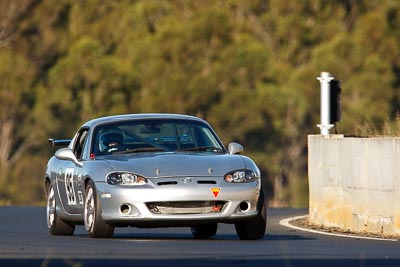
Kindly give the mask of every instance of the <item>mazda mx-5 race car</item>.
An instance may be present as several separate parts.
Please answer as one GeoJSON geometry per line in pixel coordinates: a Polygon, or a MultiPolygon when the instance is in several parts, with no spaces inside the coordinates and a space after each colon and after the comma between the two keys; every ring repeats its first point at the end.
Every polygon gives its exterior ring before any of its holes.
{"type": "Polygon", "coordinates": [[[260,171],[251,159],[242,155],[243,147],[236,143],[230,143],[227,150],[207,121],[192,116],[165,114],[133,114],[98,118],[85,123],[77,132],[72,140],[59,140],[49,139],[49,143],[52,148],[61,147],[48,162],[45,177],[45,187],[47,199],[47,226],[52,235],[73,235],[76,225],[84,225],[90,237],[112,237],[115,227],[191,227],[192,235],[196,238],[207,238],[216,235],[218,223],[233,223],[240,239],[250,240],[259,239],[264,236],[266,227],[266,213],[265,196],[261,186],[260,171]]]}

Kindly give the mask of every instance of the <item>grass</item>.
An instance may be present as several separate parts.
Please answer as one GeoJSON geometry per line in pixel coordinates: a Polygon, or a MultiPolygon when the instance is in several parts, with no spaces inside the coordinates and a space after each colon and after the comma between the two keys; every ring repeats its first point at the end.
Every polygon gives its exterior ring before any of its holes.
{"type": "Polygon", "coordinates": [[[387,118],[383,123],[381,127],[376,127],[374,123],[373,124],[370,120],[366,120],[361,126],[357,127],[357,135],[361,137],[375,137],[379,136],[388,137],[399,137],[400,135],[400,113],[397,113],[395,117],[393,119],[387,118]]]}

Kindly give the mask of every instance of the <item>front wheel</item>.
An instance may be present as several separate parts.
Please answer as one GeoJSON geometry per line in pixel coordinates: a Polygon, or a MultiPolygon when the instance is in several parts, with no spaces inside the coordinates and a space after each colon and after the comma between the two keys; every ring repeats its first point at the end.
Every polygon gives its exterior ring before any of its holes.
{"type": "Polygon", "coordinates": [[[199,239],[205,239],[216,235],[217,231],[218,225],[217,223],[207,223],[209,224],[205,224],[194,226],[191,227],[191,231],[194,238],[199,239]]]}
{"type": "Polygon", "coordinates": [[[241,240],[255,240],[263,238],[265,234],[266,228],[267,219],[266,206],[265,198],[263,192],[262,192],[259,198],[258,205],[258,213],[255,218],[249,220],[241,221],[235,224],[235,228],[238,235],[241,240]]]}
{"type": "Polygon", "coordinates": [[[50,183],[46,190],[47,196],[46,219],[48,228],[50,233],[53,235],[73,235],[75,229],[75,225],[69,224],[65,222],[58,216],[57,211],[56,195],[53,187],[50,183]]]}
{"type": "Polygon", "coordinates": [[[86,229],[90,237],[95,238],[107,238],[112,236],[114,231],[114,226],[108,224],[102,220],[101,215],[101,211],[100,206],[98,202],[96,194],[96,190],[93,182],[89,181],[86,187],[85,194],[84,220],[85,229],[86,229]]]}

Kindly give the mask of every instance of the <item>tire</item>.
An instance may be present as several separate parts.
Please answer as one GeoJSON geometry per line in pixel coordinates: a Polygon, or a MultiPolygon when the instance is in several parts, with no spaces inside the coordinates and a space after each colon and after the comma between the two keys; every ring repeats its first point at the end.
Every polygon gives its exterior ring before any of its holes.
{"type": "Polygon", "coordinates": [[[60,218],[57,214],[57,205],[55,192],[53,187],[50,183],[46,191],[47,202],[46,215],[47,226],[49,230],[49,232],[53,235],[74,235],[75,225],[67,223],[60,218]]]}
{"type": "Polygon", "coordinates": [[[98,201],[95,187],[93,182],[89,181],[86,187],[85,194],[84,219],[85,228],[89,236],[93,238],[108,238],[113,236],[114,226],[108,224],[102,220],[101,215],[101,209],[98,201]]]}
{"type": "Polygon", "coordinates": [[[191,227],[191,231],[194,238],[199,239],[204,239],[209,238],[216,235],[217,231],[218,225],[217,223],[207,223],[209,224],[205,224],[194,226],[191,227]]]}
{"type": "Polygon", "coordinates": [[[263,238],[265,234],[266,228],[267,218],[266,207],[266,203],[263,191],[261,191],[257,207],[258,213],[255,218],[249,220],[241,221],[235,224],[235,227],[237,234],[241,240],[255,240],[263,238]]]}

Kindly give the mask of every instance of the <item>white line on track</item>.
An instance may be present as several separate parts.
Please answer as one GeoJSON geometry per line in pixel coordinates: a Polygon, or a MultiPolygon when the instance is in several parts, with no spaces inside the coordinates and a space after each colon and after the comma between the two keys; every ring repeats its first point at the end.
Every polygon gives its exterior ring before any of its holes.
{"type": "Polygon", "coordinates": [[[313,233],[320,234],[333,236],[350,238],[361,239],[373,240],[384,241],[399,241],[396,239],[382,238],[368,237],[352,235],[342,234],[330,233],[316,230],[299,227],[294,225],[290,224],[290,221],[294,220],[301,219],[308,217],[308,215],[303,215],[305,216],[300,216],[279,220],[279,224],[285,227],[301,231],[313,233]]]}

